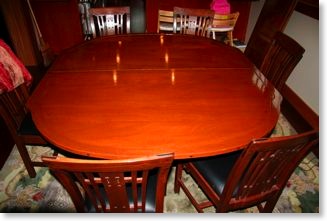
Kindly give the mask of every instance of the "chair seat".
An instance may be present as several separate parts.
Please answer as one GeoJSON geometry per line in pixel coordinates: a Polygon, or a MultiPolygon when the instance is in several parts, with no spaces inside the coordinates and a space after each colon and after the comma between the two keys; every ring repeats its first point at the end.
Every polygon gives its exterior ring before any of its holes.
{"type": "Polygon", "coordinates": [[[30,113],[28,113],[23,120],[19,129],[18,130],[18,134],[23,135],[35,135],[39,136],[40,134],[35,125],[33,121],[30,113]]]}
{"type": "MultiPolygon", "coordinates": [[[[173,24],[171,23],[165,22],[161,22],[160,25],[160,30],[163,31],[173,31],[173,24]]],[[[177,25],[177,31],[180,31],[180,27],[181,26],[177,25]]]]}
{"type": "Polygon", "coordinates": [[[196,161],[193,162],[193,164],[211,186],[218,194],[221,194],[223,190],[229,174],[236,161],[239,157],[242,151],[237,151],[227,154],[226,154],[212,158],[205,159],[196,161]]]}
{"type": "Polygon", "coordinates": [[[204,209],[209,207],[214,206],[217,212],[229,212],[256,206],[260,212],[272,212],[280,196],[290,177],[298,165],[304,158],[312,148],[319,144],[319,136],[318,131],[313,130],[305,133],[288,136],[253,139],[243,150],[228,154],[200,160],[201,161],[188,162],[177,165],[174,190],[178,194],[181,187],[189,199],[198,212],[204,212],[204,209]],[[183,169],[191,176],[208,199],[207,201],[199,200],[195,198],[194,189],[192,193],[182,178],[183,169]]]}
{"type": "Polygon", "coordinates": [[[173,25],[171,23],[161,22],[160,25],[160,30],[165,31],[173,31],[173,25]]]}
{"type": "Polygon", "coordinates": [[[215,26],[215,27],[213,26],[209,28],[210,31],[221,32],[233,31],[234,28],[233,27],[219,26],[215,26]]]}

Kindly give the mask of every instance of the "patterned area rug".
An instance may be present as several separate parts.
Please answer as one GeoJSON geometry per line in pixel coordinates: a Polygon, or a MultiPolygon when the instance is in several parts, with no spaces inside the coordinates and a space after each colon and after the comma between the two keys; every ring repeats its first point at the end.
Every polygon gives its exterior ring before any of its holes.
{"type": "MultiPolygon", "coordinates": [[[[21,212],[75,212],[74,206],[68,194],[46,168],[37,168],[37,177],[30,179],[15,146],[13,150],[4,166],[0,172],[0,212],[6,213],[21,212]]],[[[309,154],[294,172],[282,194],[273,212],[278,213],[319,213],[319,161],[313,154],[309,154]]],[[[173,167],[169,177],[164,211],[166,213],[195,213],[196,211],[182,190],[176,195],[173,190],[174,174],[175,168],[173,167]]],[[[285,118],[281,116],[272,136],[283,136],[295,133],[285,118]]],[[[187,186],[196,194],[196,198],[202,200],[207,199],[189,175],[184,173],[183,176],[187,186]]],[[[33,159],[37,159],[42,155],[47,155],[51,153],[51,149],[47,150],[36,146],[31,148],[30,154],[33,159]]],[[[257,209],[254,207],[245,210],[235,211],[239,213],[258,213],[257,209]]],[[[214,207],[206,208],[206,213],[211,213],[215,212],[214,207]]]]}

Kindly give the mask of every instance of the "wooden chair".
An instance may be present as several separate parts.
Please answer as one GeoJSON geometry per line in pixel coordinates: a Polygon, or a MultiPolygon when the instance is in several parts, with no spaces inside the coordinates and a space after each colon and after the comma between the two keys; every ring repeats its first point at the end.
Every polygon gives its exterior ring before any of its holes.
{"type": "Polygon", "coordinates": [[[196,9],[188,8],[174,7],[174,16],[173,31],[174,33],[187,34],[199,36],[207,36],[208,34],[208,28],[209,26],[212,22],[214,15],[214,11],[213,11],[209,9],[196,9]],[[178,27],[180,27],[180,30],[178,30],[178,27]]]}
{"type": "Polygon", "coordinates": [[[130,33],[130,7],[106,7],[102,8],[90,8],[89,10],[91,29],[92,34],[94,39],[98,36],[101,36],[121,34],[125,34],[130,33]]]}
{"type": "Polygon", "coordinates": [[[269,81],[270,81],[280,92],[288,78],[300,60],[301,60],[305,50],[303,47],[294,40],[285,34],[281,32],[277,32],[272,42],[268,51],[263,60],[261,67],[259,68],[269,81]]]}
{"type": "Polygon", "coordinates": [[[32,161],[28,152],[26,145],[32,145],[47,146],[47,142],[42,138],[35,126],[32,120],[30,112],[26,108],[25,104],[29,96],[29,93],[26,84],[22,84],[16,88],[12,91],[0,94],[0,115],[3,119],[16,145],[20,155],[22,159],[30,177],[32,178],[36,176],[36,173],[34,167],[43,166],[45,165],[42,162],[32,161]]]}
{"type": "Polygon", "coordinates": [[[236,24],[237,20],[239,16],[239,12],[236,12],[234,13],[223,15],[215,13],[212,23],[209,28],[209,29],[212,34],[212,38],[215,39],[216,39],[216,32],[228,33],[227,34],[227,40],[224,41],[228,43],[229,43],[230,46],[233,46],[233,31],[236,24]]]}
{"type": "Polygon", "coordinates": [[[67,158],[55,157],[42,157],[43,162],[47,165],[54,175],[61,183],[70,195],[77,211],[78,212],[163,212],[163,205],[168,175],[173,159],[173,154],[163,155],[133,159],[119,160],[88,160],[67,158]]]}
{"type": "Polygon", "coordinates": [[[318,143],[318,134],[315,130],[298,135],[283,137],[269,138],[253,140],[244,151],[240,151],[210,158],[196,160],[178,165],[176,170],[175,185],[175,192],[178,193],[181,187],[188,197],[198,212],[203,212],[203,208],[214,206],[217,212],[227,212],[257,206],[260,212],[272,212],[289,178],[297,166],[303,159],[314,145],[318,143]],[[198,203],[181,179],[183,169],[189,173],[206,195],[209,201],[198,203]]]}
{"type": "Polygon", "coordinates": [[[157,33],[163,32],[165,33],[169,32],[173,33],[173,11],[161,10],[160,8],[158,11],[158,20],[157,33]]]}

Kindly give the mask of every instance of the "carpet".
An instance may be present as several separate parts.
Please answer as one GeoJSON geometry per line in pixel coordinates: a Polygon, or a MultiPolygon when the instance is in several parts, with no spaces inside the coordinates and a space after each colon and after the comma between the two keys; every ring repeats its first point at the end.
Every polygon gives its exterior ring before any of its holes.
{"type": "MultiPolygon", "coordinates": [[[[0,212],[5,213],[25,212],[28,213],[53,212],[71,213],[75,212],[74,206],[68,194],[58,181],[50,174],[47,168],[37,168],[37,177],[30,179],[15,146],[8,159],[0,172],[0,212]]],[[[301,163],[294,172],[289,180],[287,185],[275,206],[274,213],[319,213],[319,161],[311,152],[301,163]]],[[[196,213],[196,211],[182,190],[176,195],[173,190],[174,175],[175,167],[173,167],[169,176],[167,187],[167,192],[165,197],[164,208],[164,213],[196,213]]],[[[272,136],[284,136],[294,134],[294,130],[283,116],[281,115],[272,136]]],[[[183,178],[191,192],[196,193],[196,198],[200,200],[206,199],[206,197],[201,191],[191,177],[187,174],[183,172],[183,178]]],[[[33,146],[30,151],[31,159],[38,159],[42,155],[50,155],[52,150],[33,146]]],[[[243,210],[237,211],[235,213],[258,213],[255,207],[243,210]]],[[[208,213],[215,213],[214,207],[209,207],[204,211],[208,213]]]]}

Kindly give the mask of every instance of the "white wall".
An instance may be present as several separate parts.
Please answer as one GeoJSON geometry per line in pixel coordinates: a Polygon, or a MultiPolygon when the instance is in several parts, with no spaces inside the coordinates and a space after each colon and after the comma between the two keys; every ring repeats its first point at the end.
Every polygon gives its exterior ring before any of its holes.
{"type": "MultiPolygon", "coordinates": [[[[315,111],[319,116],[319,21],[296,11],[294,11],[284,31],[284,33],[290,36],[305,48],[305,52],[303,57],[296,67],[286,83],[291,89],[301,97],[303,101],[315,111]]],[[[264,0],[252,2],[248,25],[246,37],[246,42],[247,42],[253,30],[256,21],[264,4],[264,0]]]]}
{"type": "Polygon", "coordinates": [[[319,115],[319,21],[296,11],[294,11],[284,31],[284,33],[290,36],[305,48],[305,52],[302,59],[296,67],[286,83],[291,88],[319,115]]]}
{"type": "Polygon", "coordinates": [[[248,24],[246,34],[245,40],[246,42],[247,43],[250,37],[260,13],[265,1],[264,0],[261,0],[257,1],[252,1],[251,3],[251,7],[250,11],[248,24]]]}

